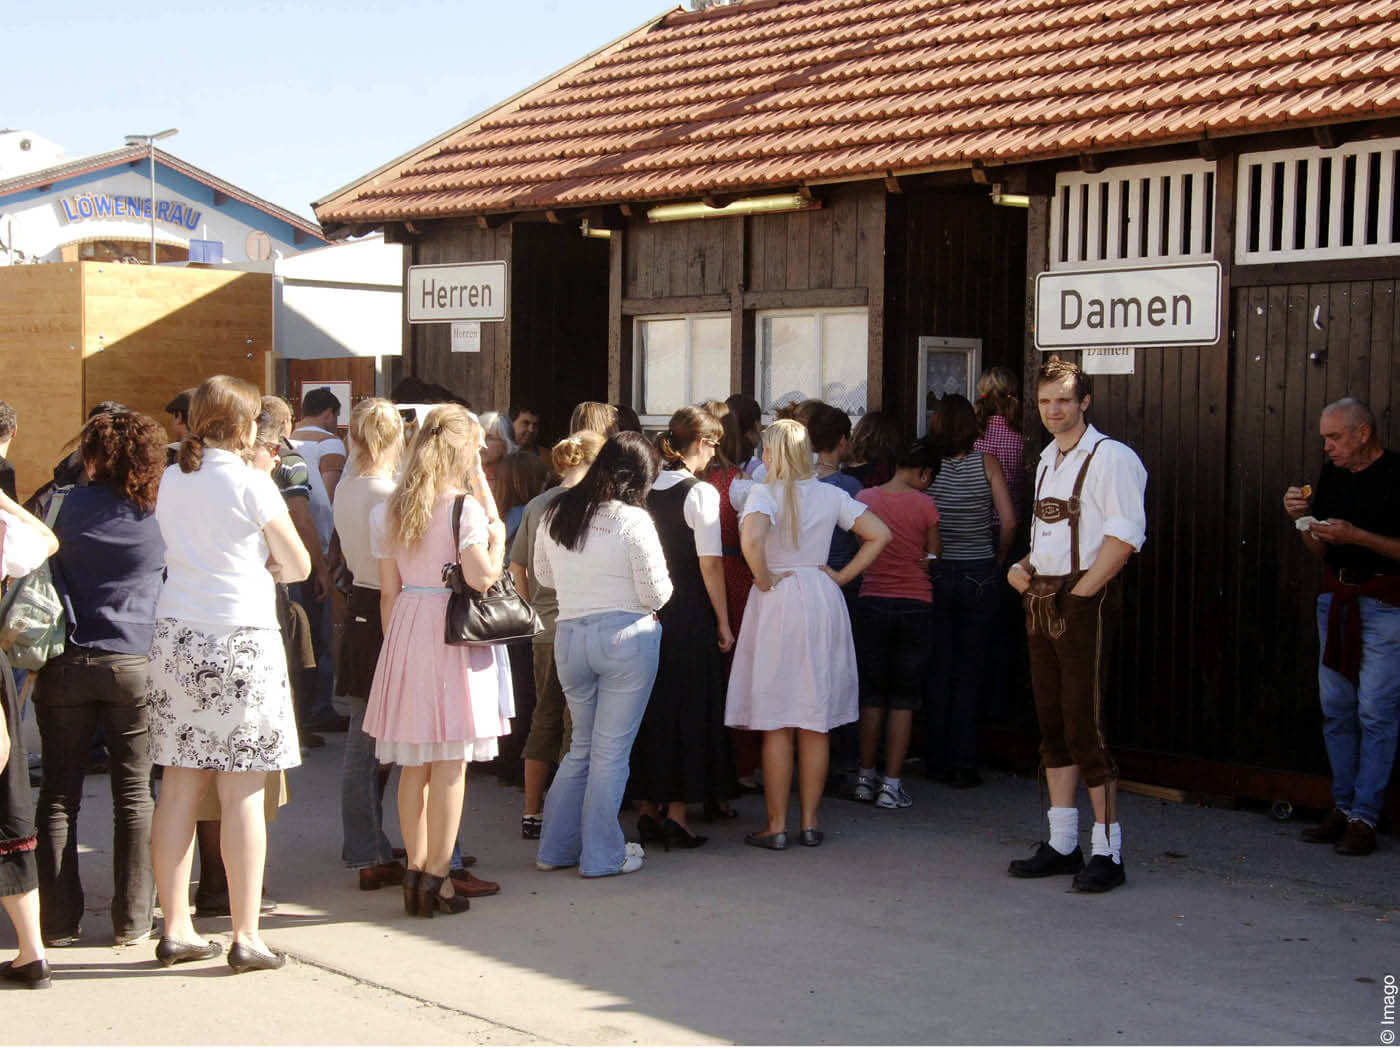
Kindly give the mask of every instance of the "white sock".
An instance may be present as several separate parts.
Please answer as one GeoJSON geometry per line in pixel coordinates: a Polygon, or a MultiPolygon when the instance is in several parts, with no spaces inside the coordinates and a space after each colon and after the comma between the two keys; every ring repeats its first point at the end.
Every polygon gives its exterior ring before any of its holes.
{"type": "Polygon", "coordinates": [[[893,778],[886,776],[883,780],[884,785],[896,792],[899,791],[901,784],[901,778],[893,778]]]}
{"type": "Polygon", "coordinates": [[[1079,816],[1077,807],[1052,807],[1048,811],[1050,830],[1049,845],[1062,855],[1068,855],[1077,848],[1079,836],[1079,816]]]}
{"type": "Polygon", "coordinates": [[[1092,838],[1092,855],[1099,855],[1108,856],[1116,863],[1121,863],[1121,852],[1122,840],[1121,825],[1116,822],[1108,826],[1106,832],[1104,825],[1096,822],[1093,827],[1092,838]]]}
{"type": "Polygon", "coordinates": [[[874,780],[876,775],[876,769],[872,767],[870,768],[859,768],[858,773],[859,778],[874,780]]]}

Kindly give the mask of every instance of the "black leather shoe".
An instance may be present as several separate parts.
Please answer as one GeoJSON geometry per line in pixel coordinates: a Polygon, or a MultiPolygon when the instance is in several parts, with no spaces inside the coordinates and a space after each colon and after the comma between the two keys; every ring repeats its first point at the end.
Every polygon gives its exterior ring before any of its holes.
{"type": "Polygon", "coordinates": [[[181,942],[164,935],[156,945],[155,954],[161,965],[168,967],[178,963],[213,959],[222,953],[222,946],[217,942],[210,941],[203,944],[196,944],[181,942]]]}
{"type": "Polygon", "coordinates": [[[265,953],[247,946],[239,942],[233,942],[228,954],[228,964],[235,973],[242,973],[252,970],[275,970],[285,966],[286,956],[280,953],[265,953]]]}
{"type": "Polygon", "coordinates": [[[418,916],[418,893],[423,875],[422,870],[407,869],[402,883],[403,899],[405,914],[409,916],[418,916]]]}
{"type": "Polygon", "coordinates": [[[664,847],[667,852],[673,847],[680,849],[695,849],[705,844],[708,840],[707,836],[696,835],[670,818],[666,818],[661,826],[664,847]]]}
{"type": "Polygon", "coordinates": [[[1348,821],[1344,834],[1336,843],[1334,847],[1335,852],[1342,855],[1361,856],[1372,854],[1378,846],[1375,830],[1362,819],[1353,819],[1348,821]]]}
{"type": "Polygon", "coordinates": [[[1076,875],[1085,867],[1081,848],[1077,846],[1070,854],[1062,854],[1046,842],[1040,842],[1036,851],[1030,858],[1013,860],[1008,867],[1009,875],[1020,878],[1038,878],[1059,875],[1076,875]]]}
{"type": "Polygon", "coordinates": [[[46,959],[41,959],[21,966],[15,966],[12,960],[0,966],[0,980],[21,985],[31,989],[45,989],[51,986],[52,969],[46,959]]]}
{"type": "Polygon", "coordinates": [[[1103,855],[1093,855],[1080,873],[1075,876],[1072,886],[1074,890],[1082,892],[1103,893],[1123,884],[1125,880],[1124,864],[1120,862],[1115,863],[1111,857],[1103,855]]]}
{"type": "Polygon", "coordinates": [[[1340,841],[1347,830],[1348,816],[1339,809],[1334,807],[1319,825],[1304,828],[1301,833],[1301,839],[1305,842],[1319,844],[1334,844],[1340,841]]]}
{"type": "Polygon", "coordinates": [[[641,814],[638,818],[636,827],[638,836],[638,840],[641,845],[645,846],[653,842],[665,842],[665,833],[661,822],[647,814],[641,814]]]}

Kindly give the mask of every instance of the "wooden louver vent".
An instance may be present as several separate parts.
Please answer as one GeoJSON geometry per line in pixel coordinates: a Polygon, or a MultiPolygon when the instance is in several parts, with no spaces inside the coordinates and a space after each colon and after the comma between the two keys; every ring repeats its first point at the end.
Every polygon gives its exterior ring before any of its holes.
{"type": "Polygon", "coordinates": [[[1330,149],[1316,147],[1240,155],[1239,159],[1236,246],[1236,262],[1244,264],[1368,257],[1400,254],[1400,138],[1360,142],[1330,149]]]}
{"type": "Polygon", "coordinates": [[[1065,172],[1058,175],[1051,210],[1051,269],[1068,269],[1207,260],[1211,259],[1215,194],[1215,163],[1208,160],[1117,167],[1093,174],[1065,172]]]}

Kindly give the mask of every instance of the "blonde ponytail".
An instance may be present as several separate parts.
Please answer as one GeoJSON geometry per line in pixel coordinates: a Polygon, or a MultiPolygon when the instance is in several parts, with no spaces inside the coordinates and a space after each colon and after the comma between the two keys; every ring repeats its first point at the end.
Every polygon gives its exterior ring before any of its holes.
{"type": "Polygon", "coordinates": [[[800,518],[797,483],[816,475],[812,459],[812,447],[806,428],[794,420],[779,420],[765,430],[763,436],[764,448],[770,450],[772,465],[771,480],[783,484],[783,510],[789,521],[794,547],[799,546],[800,518]]]}

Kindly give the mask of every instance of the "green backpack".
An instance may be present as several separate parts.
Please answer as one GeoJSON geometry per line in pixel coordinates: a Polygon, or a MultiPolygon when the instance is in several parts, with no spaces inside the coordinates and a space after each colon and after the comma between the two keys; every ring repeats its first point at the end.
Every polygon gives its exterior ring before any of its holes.
{"type": "MultiPolygon", "coordinates": [[[[66,618],[62,602],[54,584],[50,559],[46,559],[35,570],[13,582],[0,601],[0,648],[4,649],[14,667],[38,672],[49,660],[63,654],[66,637],[66,618]]],[[[67,488],[54,492],[44,523],[51,529],[67,493],[67,488]]]]}

